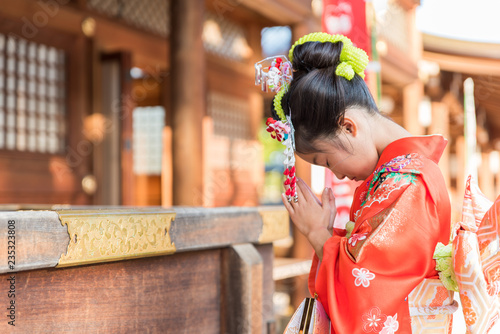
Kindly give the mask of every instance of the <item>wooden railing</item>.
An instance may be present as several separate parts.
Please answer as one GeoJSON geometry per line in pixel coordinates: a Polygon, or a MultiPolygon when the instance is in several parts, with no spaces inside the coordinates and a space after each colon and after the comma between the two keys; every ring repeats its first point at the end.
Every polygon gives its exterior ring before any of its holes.
{"type": "Polygon", "coordinates": [[[49,210],[0,211],[0,292],[0,307],[3,311],[0,324],[0,333],[74,332],[82,333],[274,333],[274,321],[272,297],[274,289],[272,241],[289,235],[289,222],[287,212],[278,207],[248,208],[199,208],[175,207],[171,209],[153,208],[82,208],[69,210],[53,207],[49,210]]]}

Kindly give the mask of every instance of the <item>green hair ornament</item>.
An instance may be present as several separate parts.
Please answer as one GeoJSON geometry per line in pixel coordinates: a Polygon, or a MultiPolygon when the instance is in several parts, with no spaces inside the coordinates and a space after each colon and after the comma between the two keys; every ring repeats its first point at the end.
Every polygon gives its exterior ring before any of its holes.
{"type": "Polygon", "coordinates": [[[280,120],[285,122],[286,118],[284,111],[282,107],[282,99],[284,95],[288,90],[288,85],[287,85],[277,93],[273,100],[273,104],[275,111],[280,120]]]}
{"type": "Polygon", "coordinates": [[[337,65],[336,74],[350,80],[357,74],[364,79],[365,76],[364,71],[368,64],[368,56],[365,51],[359,48],[355,47],[350,39],[342,35],[332,35],[321,32],[314,32],[316,33],[311,33],[302,37],[294,43],[289,52],[289,58],[292,63],[293,61],[293,51],[296,46],[309,42],[319,42],[323,43],[327,42],[334,43],[343,42],[343,47],[340,56],[340,64],[337,65]]]}

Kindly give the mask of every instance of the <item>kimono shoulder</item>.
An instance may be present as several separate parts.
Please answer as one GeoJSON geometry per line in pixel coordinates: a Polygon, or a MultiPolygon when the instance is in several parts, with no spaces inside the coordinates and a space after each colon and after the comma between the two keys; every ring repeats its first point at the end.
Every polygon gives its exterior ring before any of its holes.
{"type": "Polygon", "coordinates": [[[395,256],[387,252],[397,251],[392,247],[398,243],[402,247],[413,243],[407,243],[403,240],[420,236],[432,235],[437,236],[439,240],[447,240],[449,233],[449,217],[439,211],[449,212],[449,201],[446,195],[446,188],[443,180],[439,180],[440,173],[437,165],[431,160],[417,153],[410,153],[405,155],[398,156],[383,164],[376,170],[371,180],[366,186],[365,191],[360,194],[358,199],[361,203],[360,208],[353,213],[355,226],[348,240],[347,251],[353,261],[357,262],[365,256],[371,256],[378,254],[384,258],[389,265],[400,265],[396,262],[389,261],[395,256]],[[433,181],[439,187],[431,186],[433,181]],[[442,204],[440,209],[436,203],[442,204]],[[364,253],[369,251],[369,255],[364,253]],[[432,182],[428,182],[429,178],[432,182]]]}

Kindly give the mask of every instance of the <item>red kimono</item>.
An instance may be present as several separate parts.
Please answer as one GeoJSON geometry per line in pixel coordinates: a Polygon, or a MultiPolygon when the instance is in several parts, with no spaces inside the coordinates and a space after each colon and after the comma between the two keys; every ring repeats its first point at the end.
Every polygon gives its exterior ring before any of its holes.
{"type": "MultiPolygon", "coordinates": [[[[437,242],[448,244],[450,236],[450,201],[443,177],[437,164],[447,142],[442,136],[405,137],[392,143],[384,150],[373,174],[356,190],[350,215],[355,227],[349,236],[335,234],[324,244],[322,262],[315,254],[309,278],[309,288],[312,295],[316,294],[330,318],[332,333],[343,334],[366,333],[412,333],[411,318],[420,310],[408,295],[427,278],[437,278],[433,256],[437,242]],[[411,308],[417,310],[410,315],[411,308]]],[[[436,286],[433,303],[425,306],[439,306],[450,297],[442,286],[436,286]]]]}

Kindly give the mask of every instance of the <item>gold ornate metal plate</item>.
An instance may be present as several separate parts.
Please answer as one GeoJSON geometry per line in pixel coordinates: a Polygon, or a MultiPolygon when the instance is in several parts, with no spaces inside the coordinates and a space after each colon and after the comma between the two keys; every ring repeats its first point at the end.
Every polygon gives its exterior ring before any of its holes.
{"type": "Polygon", "coordinates": [[[70,239],[66,254],[62,254],[57,267],[71,266],[141,257],[164,255],[175,253],[176,248],[170,237],[170,226],[175,217],[175,212],[133,209],[121,210],[58,211],[62,226],[67,226],[70,239]]]}
{"type": "Polygon", "coordinates": [[[289,234],[289,218],[288,213],[284,207],[274,207],[269,208],[259,208],[259,214],[261,215],[263,223],[261,236],[260,234],[259,238],[259,243],[267,243],[287,237],[289,234]]]}

